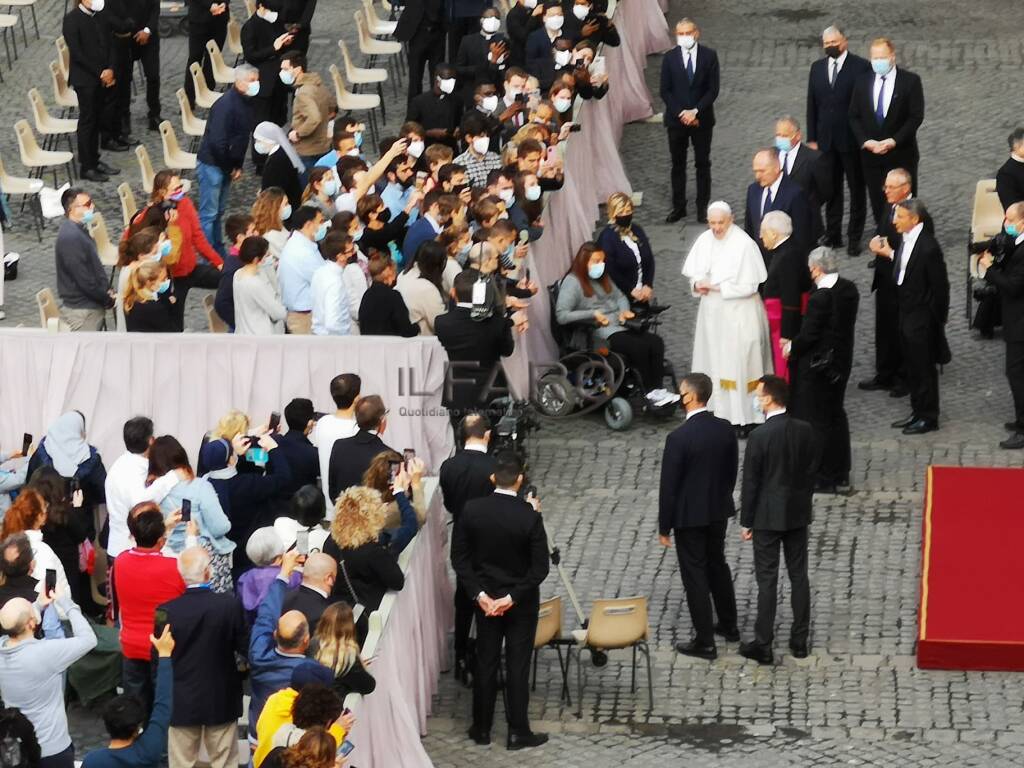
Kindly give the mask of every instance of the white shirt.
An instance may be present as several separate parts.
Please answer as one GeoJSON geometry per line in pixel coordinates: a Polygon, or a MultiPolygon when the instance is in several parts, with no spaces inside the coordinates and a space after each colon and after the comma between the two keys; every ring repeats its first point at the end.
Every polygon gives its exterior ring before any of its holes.
{"type": "Polygon", "coordinates": [[[317,335],[349,335],[352,323],[349,298],[344,279],[344,268],[335,261],[326,262],[314,273],[311,283],[312,305],[312,334],[317,335]]]}
{"type": "Polygon", "coordinates": [[[282,302],[289,312],[310,312],[312,305],[310,285],[314,272],[324,263],[316,243],[309,239],[301,231],[294,231],[290,237],[281,253],[278,268],[278,277],[282,302]]]}
{"type": "Polygon", "coordinates": [[[1023,241],[1024,243],[1024,233],[1020,233],[1015,240],[1015,245],[1020,245],[1023,241]]]}
{"type": "Polygon", "coordinates": [[[342,418],[332,414],[328,414],[319,419],[309,437],[311,442],[317,447],[320,466],[320,475],[324,495],[327,502],[328,518],[333,518],[333,504],[329,496],[327,479],[329,475],[329,464],[331,452],[336,440],[352,437],[358,430],[358,426],[354,418],[350,419],[342,418]]]}
{"type": "Polygon", "coordinates": [[[778,190],[784,175],[780,173],[777,179],[768,187],[764,189],[762,197],[761,206],[762,212],[766,212],[766,208],[770,201],[774,201],[778,193],[778,190]]]}
{"type": "Polygon", "coordinates": [[[836,284],[839,278],[839,273],[833,273],[831,274],[825,274],[816,281],[817,288],[833,288],[836,284]]]}
{"type": "Polygon", "coordinates": [[[701,407],[689,412],[685,414],[685,419],[688,420],[693,416],[697,414],[706,412],[708,411],[707,407],[701,407]]]}
{"type": "Polygon", "coordinates": [[[357,209],[357,201],[354,192],[343,192],[334,201],[336,212],[347,212],[356,213],[357,209]]]}
{"type": "Polygon", "coordinates": [[[637,266],[637,279],[634,288],[638,289],[643,287],[642,262],[640,251],[637,243],[632,237],[622,236],[621,240],[632,252],[636,260],[637,266]]]}
{"type": "Polygon", "coordinates": [[[485,453],[487,452],[487,446],[483,444],[475,443],[471,443],[467,442],[464,446],[464,450],[485,453]]]}
{"type": "Polygon", "coordinates": [[[105,479],[105,492],[109,526],[109,537],[107,549],[108,558],[112,560],[120,553],[132,547],[131,537],[127,525],[128,514],[133,506],[144,501],[151,501],[159,504],[164,498],[179,482],[177,473],[172,471],[154,481],[152,485],[146,486],[146,479],[148,475],[148,458],[142,455],[125,451],[111,466],[105,479]]]}
{"type": "Polygon", "coordinates": [[[441,226],[438,223],[430,214],[425,214],[424,218],[431,226],[436,234],[440,234],[442,230],[441,226]]]}
{"type": "Polygon", "coordinates": [[[785,174],[791,175],[794,163],[801,145],[800,143],[796,143],[789,152],[781,153],[780,161],[785,174]]]}
{"type": "Polygon", "coordinates": [[[496,488],[494,493],[499,494],[515,497],[519,496],[518,495],[518,491],[512,489],[496,488]]]}
{"type": "Polygon", "coordinates": [[[785,408],[780,408],[769,411],[765,413],[765,418],[766,420],[778,415],[785,414],[787,409],[785,408]]]}
{"type": "Polygon", "coordinates": [[[688,70],[690,60],[692,59],[693,72],[696,73],[697,63],[697,52],[699,43],[695,43],[693,47],[689,51],[681,47],[681,54],[682,52],[684,70],[688,70]]]}
{"type": "Polygon", "coordinates": [[[920,223],[911,230],[902,236],[902,243],[900,251],[900,262],[898,266],[898,274],[897,285],[901,285],[904,279],[906,268],[914,247],[919,236],[924,227],[923,223],[920,223]]]}
{"type": "Polygon", "coordinates": [[[363,296],[369,285],[368,279],[359,264],[347,264],[343,270],[343,277],[348,297],[348,304],[352,322],[350,334],[358,335],[358,315],[363,296]]]}
{"type": "Polygon", "coordinates": [[[893,66],[889,73],[884,76],[875,75],[873,90],[872,111],[875,111],[879,96],[879,91],[884,85],[883,104],[883,114],[887,116],[894,91],[894,84],[896,77],[897,67],[893,66]]]}

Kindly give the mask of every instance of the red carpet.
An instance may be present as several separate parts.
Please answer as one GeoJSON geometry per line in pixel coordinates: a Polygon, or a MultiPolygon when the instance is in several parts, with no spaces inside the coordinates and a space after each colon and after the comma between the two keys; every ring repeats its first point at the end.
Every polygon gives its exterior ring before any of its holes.
{"type": "Polygon", "coordinates": [[[1024,612],[1021,600],[1024,575],[1024,469],[929,467],[923,528],[923,550],[917,660],[920,668],[971,670],[1024,670],[1024,612]]]}

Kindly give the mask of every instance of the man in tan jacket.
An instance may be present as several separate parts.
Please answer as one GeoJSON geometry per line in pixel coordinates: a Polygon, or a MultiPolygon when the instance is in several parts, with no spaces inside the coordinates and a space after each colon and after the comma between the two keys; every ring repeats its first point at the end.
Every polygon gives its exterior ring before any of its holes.
{"type": "Polygon", "coordinates": [[[330,124],[336,115],[338,107],[333,93],[324,84],[320,75],[307,71],[307,55],[296,51],[291,51],[282,56],[280,74],[281,81],[287,86],[293,86],[295,90],[291,127],[288,137],[308,169],[314,165],[317,159],[330,150],[332,134],[330,124]]]}

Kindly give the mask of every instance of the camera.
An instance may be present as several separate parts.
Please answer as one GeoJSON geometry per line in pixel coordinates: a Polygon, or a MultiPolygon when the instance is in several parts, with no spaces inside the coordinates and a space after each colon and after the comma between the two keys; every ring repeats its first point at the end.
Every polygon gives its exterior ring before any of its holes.
{"type": "Polygon", "coordinates": [[[968,247],[970,255],[977,255],[986,252],[990,253],[994,264],[999,264],[1012,254],[1015,248],[1015,238],[1010,237],[1007,233],[1001,232],[990,240],[971,243],[968,247]]]}
{"type": "Polygon", "coordinates": [[[494,422],[495,426],[492,433],[491,452],[496,453],[502,450],[512,450],[522,459],[524,466],[529,466],[524,442],[530,432],[536,431],[540,426],[529,401],[519,401],[509,397],[496,399],[491,402],[488,411],[493,414],[501,413],[494,422]]]}

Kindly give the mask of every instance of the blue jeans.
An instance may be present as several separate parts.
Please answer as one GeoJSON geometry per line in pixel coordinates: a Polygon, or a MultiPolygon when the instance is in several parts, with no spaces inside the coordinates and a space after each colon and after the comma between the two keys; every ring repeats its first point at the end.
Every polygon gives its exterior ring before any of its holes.
{"type": "Polygon", "coordinates": [[[222,234],[222,220],[226,209],[231,180],[230,176],[218,167],[197,162],[197,178],[199,185],[199,215],[202,231],[210,245],[223,257],[225,253],[222,234]]]}

